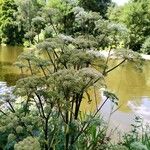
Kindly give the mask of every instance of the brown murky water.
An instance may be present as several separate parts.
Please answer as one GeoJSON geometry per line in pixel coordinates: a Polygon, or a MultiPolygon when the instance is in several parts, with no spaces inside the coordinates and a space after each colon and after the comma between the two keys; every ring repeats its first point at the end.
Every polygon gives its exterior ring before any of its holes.
{"type": "Polygon", "coordinates": [[[22,47],[12,46],[2,46],[4,45],[0,46],[0,81],[6,81],[8,85],[13,85],[16,80],[17,80],[20,70],[13,65],[13,64],[16,60],[18,56],[23,50],[23,48],[22,47]]]}
{"type": "MultiPolygon", "coordinates": [[[[150,61],[145,61],[142,72],[134,68],[133,65],[128,63],[124,65],[119,67],[110,73],[106,78],[106,84],[109,90],[116,94],[119,99],[119,109],[113,113],[110,118],[111,111],[112,112],[116,109],[117,109],[112,102],[108,100],[102,109],[101,112],[106,120],[108,120],[110,124],[110,126],[114,128],[118,126],[119,130],[128,131],[130,128],[130,124],[133,123],[135,116],[141,116],[143,119],[143,123],[150,123],[150,61]]],[[[93,102],[89,104],[86,102],[83,103],[82,108],[84,111],[89,110],[94,111],[96,107],[96,102],[94,101],[93,102]]],[[[99,107],[105,99],[106,98],[102,96],[99,101],[99,107]]],[[[93,98],[94,100],[94,95],[93,94],[93,98]]]]}
{"type": "MultiPolygon", "coordinates": [[[[115,112],[111,117],[110,124],[111,122],[111,126],[118,126],[121,128],[120,129],[124,130],[128,129],[129,125],[133,120],[135,115],[139,115],[143,117],[145,122],[149,122],[150,120],[150,62],[146,61],[143,67],[143,72],[140,72],[134,69],[133,68],[131,64],[127,64],[118,68],[110,73],[106,78],[106,82],[109,89],[117,95],[119,99],[119,103],[120,109],[115,112]]],[[[20,72],[17,68],[12,65],[15,61],[20,53],[24,50],[23,49],[22,47],[0,46],[0,80],[1,82],[5,81],[9,85],[13,85],[15,80],[17,79],[20,72]]],[[[90,92],[93,97],[97,96],[98,101],[92,101],[91,103],[87,103],[87,100],[84,100],[82,104],[82,111],[93,111],[95,110],[97,105],[101,105],[101,104],[104,99],[103,97],[98,96],[99,91],[98,90],[95,94],[92,88],[90,92]]],[[[104,118],[109,118],[109,116],[113,106],[111,102],[107,100],[107,102],[101,111],[102,115],[103,113],[104,118]]]]}

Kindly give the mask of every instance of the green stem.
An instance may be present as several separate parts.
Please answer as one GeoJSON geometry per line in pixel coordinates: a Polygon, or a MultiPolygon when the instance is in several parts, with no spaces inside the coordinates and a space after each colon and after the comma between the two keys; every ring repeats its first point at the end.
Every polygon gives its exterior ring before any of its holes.
{"type": "Polygon", "coordinates": [[[110,72],[117,68],[118,67],[126,61],[126,59],[124,59],[124,60],[117,64],[117,65],[106,71],[104,75],[106,75],[110,72]]]}

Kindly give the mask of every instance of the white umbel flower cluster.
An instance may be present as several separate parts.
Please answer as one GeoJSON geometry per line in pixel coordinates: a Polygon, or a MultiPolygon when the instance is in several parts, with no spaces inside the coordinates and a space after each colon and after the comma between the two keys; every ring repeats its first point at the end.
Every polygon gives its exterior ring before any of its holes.
{"type": "Polygon", "coordinates": [[[36,138],[30,137],[25,138],[24,140],[19,142],[20,143],[15,144],[14,149],[17,150],[41,150],[40,145],[40,144],[36,138]]]}

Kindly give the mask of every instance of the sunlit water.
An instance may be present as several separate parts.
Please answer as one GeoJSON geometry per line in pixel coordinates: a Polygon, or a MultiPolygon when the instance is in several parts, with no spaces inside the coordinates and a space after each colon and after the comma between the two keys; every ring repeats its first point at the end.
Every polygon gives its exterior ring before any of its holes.
{"type": "MultiPolygon", "coordinates": [[[[126,130],[128,129],[128,127],[132,122],[136,115],[137,116],[141,116],[144,120],[142,121],[146,123],[150,121],[150,72],[150,61],[146,61],[143,67],[143,71],[141,72],[137,70],[130,64],[125,65],[124,67],[120,67],[109,74],[106,81],[109,89],[113,89],[111,90],[118,96],[119,100],[120,109],[113,114],[112,117],[111,122],[120,126],[121,129],[126,130]]],[[[106,106],[105,104],[105,108],[109,108],[110,106],[111,105],[106,106]]],[[[105,114],[109,111],[106,112],[106,109],[104,109],[105,114]]]]}
{"type": "Polygon", "coordinates": [[[5,46],[0,46],[0,81],[6,81],[8,85],[13,85],[14,83],[18,78],[20,70],[16,67],[13,65],[17,58],[20,53],[22,52],[23,48],[21,47],[5,46]]]}
{"type": "MultiPolygon", "coordinates": [[[[150,123],[150,61],[145,61],[143,68],[143,71],[138,70],[133,67],[134,66],[128,63],[124,65],[119,67],[110,73],[106,78],[106,83],[108,90],[109,90],[116,94],[119,99],[119,108],[117,111],[113,111],[117,109],[112,102],[108,100],[105,104],[101,111],[101,113],[105,119],[109,122],[110,126],[114,128],[116,127],[120,130],[126,131],[130,130],[131,124],[133,123],[135,116],[139,116],[143,118],[143,123],[150,123]]],[[[85,110],[89,110],[94,111],[96,102],[94,101],[90,104],[84,102],[83,108],[81,109],[85,110]]],[[[101,105],[106,98],[102,95],[99,102],[99,106],[101,105]]],[[[114,59],[114,64],[111,61],[111,65],[116,65],[115,64],[115,60],[114,59]]],[[[94,95],[93,98],[94,100],[94,95]]]]}
{"type": "MultiPolygon", "coordinates": [[[[119,127],[119,129],[125,130],[129,129],[129,125],[133,122],[135,115],[141,116],[143,117],[145,122],[149,122],[150,120],[150,62],[146,61],[143,68],[143,72],[138,72],[140,71],[135,70],[131,64],[127,64],[121,67],[119,67],[115,70],[110,73],[106,78],[106,82],[109,90],[113,92],[118,96],[119,100],[119,110],[115,111],[111,116],[110,122],[111,126],[119,127]]],[[[16,68],[13,64],[16,60],[19,54],[23,51],[23,47],[18,47],[0,46],[0,94],[1,94],[8,90],[7,86],[13,85],[18,78],[19,74],[20,74],[20,70],[16,68]]],[[[93,101],[89,103],[84,98],[82,105],[82,111],[86,111],[89,110],[93,111],[97,108],[96,107],[100,106],[102,102],[106,98],[98,96],[99,90],[98,92],[97,90],[95,94],[93,88],[92,90],[91,88],[90,93],[93,98],[94,99],[96,95],[98,101],[94,100],[93,101]]],[[[113,106],[111,102],[109,101],[108,100],[102,109],[101,112],[106,119],[108,120],[109,117],[113,106]]]]}

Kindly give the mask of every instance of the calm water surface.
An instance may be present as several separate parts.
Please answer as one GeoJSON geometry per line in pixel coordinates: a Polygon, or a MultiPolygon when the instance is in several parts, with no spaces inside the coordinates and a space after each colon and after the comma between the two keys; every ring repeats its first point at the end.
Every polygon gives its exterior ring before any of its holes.
{"type": "MultiPolygon", "coordinates": [[[[131,64],[127,64],[122,67],[118,67],[117,69],[113,71],[106,77],[106,81],[108,88],[118,96],[120,109],[114,113],[111,117],[111,121],[110,122],[111,126],[117,126],[121,129],[124,130],[129,129],[129,124],[131,124],[133,120],[135,115],[139,115],[143,117],[145,122],[149,122],[150,120],[150,62],[146,61],[143,68],[143,72],[139,72],[133,68],[131,64]]],[[[3,83],[5,82],[9,85],[13,85],[14,81],[17,80],[20,72],[13,64],[17,58],[18,55],[23,51],[22,47],[0,46],[0,93],[7,86],[3,83]]],[[[101,98],[100,99],[98,95],[96,98],[101,100],[97,101],[93,101],[93,102],[89,104],[86,100],[83,100],[82,109],[84,111],[89,110],[94,111],[96,107],[96,105],[100,105],[104,99],[103,97],[101,98]]],[[[112,104],[109,100],[105,105],[101,111],[105,118],[109,118],[110,113],[112,109],[112,104]]],[[[99,94],[95,93],[91,88],[90,94],[94,96],[99,94]]]]}
{"type": "MultiPolygon", "coordinates": [[[[141,116],[143,119],[143,123],[150,123],[150,61],[145,61],[142,72],[138,70],[137,70],[130,64],[129,63],[123,66],[118,67],[117,69],[111,72],[110,73],[106,78],[106,83],[109,90],[116,94],[119,99],[119,110],[115,111],[116,112],[111,115],[111,119],[110,116],[111,112],[116,109],[112,103],[111,101],[107,101],[103,108],[102,108],[101,112],[106,120],[109,120],[110,126],[114,128],[117,127],[121,130],[126,131],[130,130],[130,124],[132,124],[135,117],[136,116],[141,116]]],[[[90,103],[93,105],[87,104],[85,101],[83,107],[84,108],[86,104],[86,108],[83,110],[90,110],[94,111],[96,102],[90,103]]],[[[106,97],[102,96],[100,102],[100,106],[105,99],[105,98],[106,97]]]]}
{"type": "Polygon", "coordinates": [[[16,67],[13,65],[16,60],[18,56],[23,50],[23,48],[22,47],[10,46],[0,46],[0,81],[6,81],[8,85],[13,85],[16,80],[18,79],[20,70],[16,67]]]}
{"type": "MultiPolygon", "coordinates": [[[[121,129],[126,130],[127,130],[129,126],[132,122],[135,117],[135,115],[140,116],[143,118],[145,123],[150,122],[150,61],[146,61],[143,67],[143,71],[141,72],[137,70],[130,64],[125,65],[124,67],[120,67],[118,68],[114,71],[109,74],[106,80],[109,89],[113,89],[111,90],[118,96],[119,100],[120,109],[112,115],[111,122],[111,123],[115,125],[119,125],[121,129]]],[[[105,110],[111,110],[111,106],[110,102],[108,102],[103,110],[104,114],[109,114],[109,112],[105,110]]]]}

